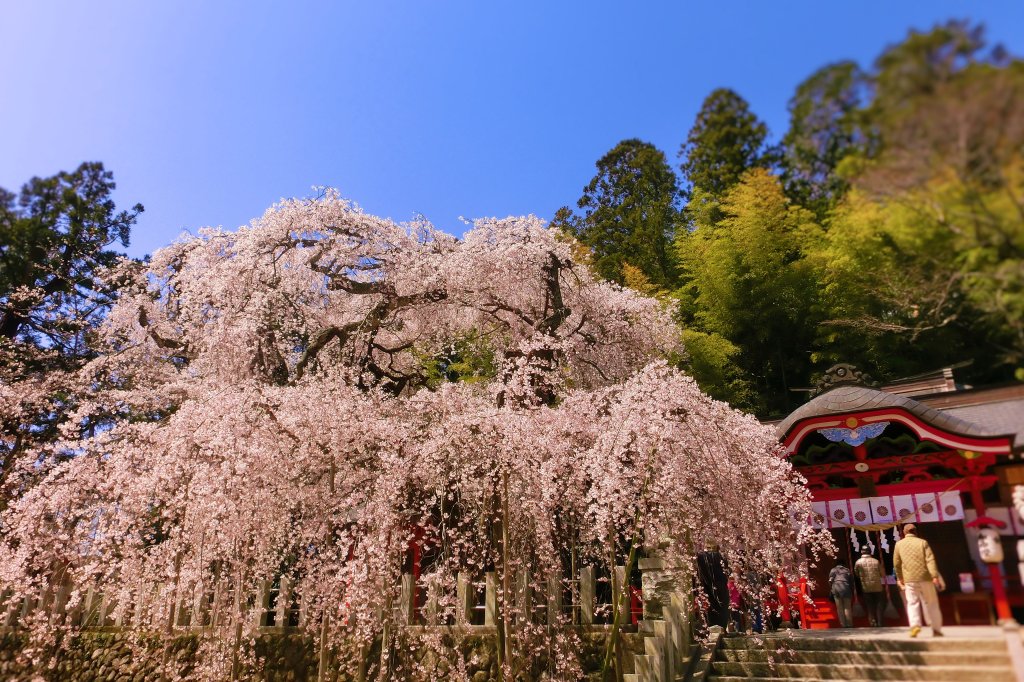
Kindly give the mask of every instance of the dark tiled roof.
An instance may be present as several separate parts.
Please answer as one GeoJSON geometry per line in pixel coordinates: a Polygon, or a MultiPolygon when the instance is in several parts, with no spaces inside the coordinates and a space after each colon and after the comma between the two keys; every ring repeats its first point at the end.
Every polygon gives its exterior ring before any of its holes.
{"type": "Polygon", "coordinates": [[[1015,441],[1018,447],[1024,445],[1024,399],[1018,399],[952,408],[948,409],[946,413],[988,429],[991,433],[1004,434],[1016,434],[1015,441]]]}
{"type": "Polygon", "coordinates": [[[954,410],[942,412],[910,398],[856,385],[841,385],[811,400],[793,412],[777,425],[777,434],[781,440],[799,422],[809,418],[844,414],[888,408],[899,408],[942,430],[966,436],[993,436],[1016,432],[1017,428],[1010,430],[1002,429],[992,430],[986,426],[954,415],[954,410]]]}

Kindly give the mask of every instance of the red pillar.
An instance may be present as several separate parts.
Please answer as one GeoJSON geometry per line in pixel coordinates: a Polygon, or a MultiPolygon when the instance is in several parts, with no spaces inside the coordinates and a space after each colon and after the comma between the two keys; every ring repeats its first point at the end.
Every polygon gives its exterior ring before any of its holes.
{"type": "Polygon", "coordinates": [[[800,615],[802,629],[809,629],[807,622],[807,608],[809,596],[806,577],[801,576],[799,584],[799,596],[798,611],[800,615]]]}
{"type": "MultiPolygon", "coordinates": [[[[1000,622],[1013,620],[1006,593],[1005,585],[1000,566],[998,563],[987,564],[989,571],[997,617],[1000,622]]],[[[985,516],[986,508],[982,496],[980,487],[976,476],[970,476],[972,502],[979,517],[985,516]]]]}

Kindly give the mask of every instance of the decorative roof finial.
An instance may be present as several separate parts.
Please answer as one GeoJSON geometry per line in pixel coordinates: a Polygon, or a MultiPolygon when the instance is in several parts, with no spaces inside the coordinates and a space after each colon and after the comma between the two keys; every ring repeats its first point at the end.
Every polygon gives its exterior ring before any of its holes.
{"type": "Polygon", "coordinates": [[[840,385],[848,384],[874,387],[878,386],[878,382],[874,381],[869,375],[857,369],[854,365],[846,363],[841,363],[831,366],[816,384],[810,394],[812,398],[840,385]]]}

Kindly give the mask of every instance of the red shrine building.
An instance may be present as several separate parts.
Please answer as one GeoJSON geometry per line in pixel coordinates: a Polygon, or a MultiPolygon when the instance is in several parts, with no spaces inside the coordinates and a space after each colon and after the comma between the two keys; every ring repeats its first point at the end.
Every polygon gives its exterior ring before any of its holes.
{"type": "Polygon", "coordinates": [[[852,567],[864,545],[884,564],[891,583],[887,588],[893,606],[887,626],[907,622],[892,568],[892,550],[904,523],[917,524],[918,535],[930,542],[947,587],[939,596],[946,623],[987,624],[1014,616],[1024,622],[1024,592],[1021,581],[1024,557],[1018,556],[1017,539],[1024,539],[1024,523],[1015,511],[1011,497],[1014,485],[1024,484],[1024,384],[974,390],[954,383],[951,369],[877,388],[851,365],[837,365],[830,369],[816,395],[775,426],[793,466],[806,478],[813,495],[814,525],[830,529],[839,553],[812,571],[810,585],[800,587],[812,597],[813,605],[800,606],[802,627],[838,627],[838,620],[828,596],[828,572],[839,561],[852,567]],[[998,528],[1004,557],[1001,563],[986,564],[978,551],[979,528],[998,528]]]}

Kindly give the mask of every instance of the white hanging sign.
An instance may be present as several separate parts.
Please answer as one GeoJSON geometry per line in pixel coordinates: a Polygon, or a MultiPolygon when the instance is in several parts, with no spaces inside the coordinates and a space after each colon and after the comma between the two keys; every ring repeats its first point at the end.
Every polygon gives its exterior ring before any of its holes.
{"type": "Polygon", "coordinates": [[[827,502],[828,512],[829,528],[841,528],[850,525],[850,513],[846,500],[832,500],[827,502]]]}
{"type": "Polygon", "coordinates": [[[864,526],[872,523],[871,507],[869,499],[865,498],[857,498],[849,500],[850,512],[852,516],[852,524],[858,526],[864,526]]]}
{"type": "Polygon", "coordinates": [[[813,502],[811,506],[812,510],[811,519],[811,525],[816,530],[822,529],[824,527],[830,528],[831,526],[828,522],[829,515],[828,512],[827,503],[823,501],[821,502],[813,502]]]}
{"type": "Polygon", "coordinates": [[[917,520],[920,522],[937,522],[941,520],[935,493],[914,494],[915,501],[917,508],[917,520]]]}
{"type": "Polygon", "coordinates": [[[877,524],[883,524],[892,523],[895,519],[893,504],[890,497],[887,496],[883,497],[874,497],[868,498],[873,522],[877,524]]]}
{"type": "Polygon", "coordinates": [[[939,494],[939,506],[943,521],[964,520],[964,511],[960,494],[955,491],[950,491],[939,494]]]}
{"type": "Polygon", "coordinates": [[[892,497],[894,514],[895,517],[893,521],[899,523],[904,523],[915,522],[919,520],[915,512],[917,507],[914,501],[914,495],[898,495],[892,497]]]}

